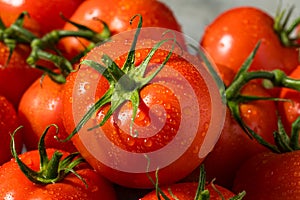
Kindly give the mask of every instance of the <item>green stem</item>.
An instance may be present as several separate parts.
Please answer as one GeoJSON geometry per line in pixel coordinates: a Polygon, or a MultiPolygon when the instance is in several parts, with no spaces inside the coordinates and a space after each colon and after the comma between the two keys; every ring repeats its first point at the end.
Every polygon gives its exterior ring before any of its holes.
{"type": "Polygon", "coordinates": [[[252,80],[259,79],[263,79],[271,81],[272,84],[277,87],[283,87],[292,89],[300,91],[300,80],[289,77],[282,71],[280,70],[274,70],[272,71],[260,71],[246,72],[237,77],[237,79],[233,81],[231,85],[227,88],[225,93],[228,100],[230,100],[238,96],[240,91],[246,84],[252,80]]]}
{"type": "MultiPolygon", "coordinates": [[[[17,44],[30,44],[32,50],[29,56],[26,61],[30,65],[37,68],[42,70],[50,75],[48,70],[44,71],[45,67],[36,67],[36,63],[40,60],[46,60],[54,63],[56,67],[60,69],[62,76],[66,77],[73,69],[72,62],[63,57],[59,50],[56,47],[57,43],[63,38],[70,37],[74,37],[83,38],[89,40],[91,44],[87,50],[88,51],[97,43],[102,42],[110,37],[110,32],[108,26],[104,22],[100,20],[104,27],[103,31],[101,33],[97,33],[90,29],[82,25],[66,20],[68,22],[72,24],[78,28],[78,31],[62,30],[54,30],[40,38],[35,35],[31,32],[23,27],[24,19],[28,12],[23,12],[17,19],[10,27],[6,27],[0,18],[0,40],[4,42],[8,46],[10,53],[6,63],[8,63],[15,48],[17,44]],[[48,50],[54,51],[55,53],[48,52],[48,50]]],[[[55,81],[59,80],[59,83],[64,83],[66,80],[55,77],[51,78],[55,81]]],[[[74,63],[87,53],[85,51],[79,55],[80,58],[76,57],[74,60],[74,63]]]]}
{"type": "Polygon", "coordinates": [[[295,36],[291,36],[291,35],[299,25],[300,23],[300,17],[292,21],[289,27],[287,27],[290,19],[292,15],[294,9],[294,5],[287,10],[282,10],[279,8],[278,7],[277,13],[274,19],[274,24],[273,26],[274,30],[277,34],[280,39],[281,43],[285,46],[290,47],[299,47],[299,42],[298,44],[297,39],[299,39],[299,36],[293,37],[295,36]]]}
{"type": "Polygon", "coordinates": [[[11,136],[11,143],[10,145],[12,154],[16,161],[20,169],[29,180],[36,184],[42,185],[47,184],[51,184],[60,181],[70,173],[75,174],[86,186],[86,182],[73,170],[76,166],[84,161],[81,157],[77,158],[78,153],[74,153],[69,155],[61,161],[63,154],[56,150],[53,155],[49,160],[47,153],[44,141],[46,135],[49,129],[53,126],[58,130],[58,126],[52,124],[45,128],[44,132],[40,138],[38,146],[38,151],[40,158],[40,167],[39,171],[34,171],[23,162],[18,156],[15,145],[14,137],[17,132],[21,127],[17,128],[11,136]]]}
{"type": "Polygon", "coordinates": [[[264,79],[273,80],[274,78],[274,74],[270,72],[264,71],[256,71],[254,72],[249,72],[242,74],[234,81],[232,83],[226,90],[225,93],[227,100],[230,100],[238,96],[241,89],[250,81],[256,79],[264,79]]]}

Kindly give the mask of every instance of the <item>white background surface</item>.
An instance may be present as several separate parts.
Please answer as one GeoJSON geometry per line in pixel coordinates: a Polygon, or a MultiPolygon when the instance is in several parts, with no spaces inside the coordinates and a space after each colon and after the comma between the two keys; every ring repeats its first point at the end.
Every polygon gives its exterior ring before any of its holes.
{"type": "Polygon", "coordinates": [[[282,8],[287,8],[293,5],[295,6],[293,17],[300,16],[300,0],[252,0],[248,1],[238,0],[159,0],[162,2],[169,6],[169,7],[173,12],[178,21],[181,25],[184,33],[189,36],[193,38],[194,40],[199,41],[203,34],[204,30],[207,25],[213,21],[213,19],[226,10],[238,6],[243,6],[248,5],[257,7],[264,10],[272,16],[274,16],[277,8],[281,1],[282,8]]]}

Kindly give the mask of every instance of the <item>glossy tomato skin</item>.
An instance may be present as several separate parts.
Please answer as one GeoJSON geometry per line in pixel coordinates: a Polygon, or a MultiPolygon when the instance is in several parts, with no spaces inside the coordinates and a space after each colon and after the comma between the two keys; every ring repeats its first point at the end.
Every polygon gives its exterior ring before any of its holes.
{"type": "MultiPolygon", "coordinates": [[[[284,126],[287,132],[290,132],[291,130],[292,123],[299,117],[300,113],[300,92],[292,89],[286,88],[282,88],[279,97],[281,98],[291,100],[289,101],[279,101],[278,104],[278,110],[284,126]]],[[[298,66],[289,76],[293,78],[298,79],[300,78],[300,66],[298,66]]]]}
{"type": "Polygon", "coordinates": [[[207,26],[202,38],[200,44],[209,54],[218,66],[222,75],[223,71],[222,65],[228,67],[226,68],[232,69],[235,74],[238,71],[242,64],[253,50],[256,44],[261,41],[259,49],[249,70],[269,70],[280,69],[289,74],[299,63],[298,56],[298,50],[295,48],[288,48],[283,46],[274,30],[273,29],[274,19],[264,11],[254,7],[237,7],[226,11],[218,16],[212,23],[207,26]]]}
{"type": "MultiPolygon", "coordinates": [[[[261,152],[269,151],[254,139],[250,139],[248,135],[242,130],[240,126],[232,116],[228,109],[223,129],[221,133],[220,137],[213,150],[205,159],[204,164],[206,168],[207,180],[211,180],[216,178],[216,183],[231,189],[235,175],[235,174],[239,167],[249,158],[261,152]]],[[[245,123],[268,142],[273,143],[273,131],[277,130],[276,104],[272,101],[256,101],[248,103],[244,103],[240,105],[240,110],[241,116],[245,123]]],[[[244,87],[241,93],[245,95],[262,96],[266,97],[270,96],[266,90],[260,85],[256,83],[250,83],[244,87]]]]}
{"type": "Polygon", "coordinates": [[[60,14],[62,14],[67,18],[69,18],[77,8],[84,0],[60,0],[44,1],[46,0],[38,1],[32,0],[14,1],[0,0],[0,9],[1,11],[0,16],[4,22],[5,25],[8,26],[12,24],[17,18],[21,12],[26,11],[29,13],[30,18],[26,18],[24,26],[29,29],[34,31],[34,32],[42,35],[54,29],[60,29],[64,26],[65,22],[61,17],[60,14]]]}
{"type": "Polygon", "coordinates": [[[33,150],[37,149],[38,142],[46,127],[52,124],[56,124],[58,127],[58,133],[56,133],[56,129],[53,127],[50,128],[45,138],[45,144],[47,148],[54,148],[64,150],[69,152],[73,152],[77,151],[71,141],[64,143],[58,141],[53,137],[57,134],[60,138],[64,138],[68,136],[68,134],[64,128],[61,116],[62,116],[62,98],[63,84],[59,84],[53,81],[48,76],[44,76],[39,78],[26,90],[21,99],[18,109],[18,114],[21,122],[24,127],[23,129],[24,135],[24,142],[27,150],[33,150]]]}
{"type": "Polygon", "coordinates": [[[12,102],[16,110],[20,100],[22,96],[25,91],[37,78],[41,76],[42,72],[29,66],[26,62],[26,59],[30,52],[30,47],[23,45],[17,45],[17,46],[12,55],[8,64],[6,64],[8,59],[9,51],[7,47],[0,41],[0,48],[1,52],[0,57],[0,94],[4,96],[11,102],[12,102]]]}
{"type": "MultiPolygon", "coordinates": [[[[112,181],[127,187],[142,188],[149,188],[153,187],[146,172],[138,172],[134,173],[116,169],[102,163],[92,152],[99,152],[98,155],[102,155],[103,147],[97,143],[102,134],[106,136],[116,149],[121,149],[127,152],[144,154],[161,150],[176,137],[181,118],[184,118],[183,113],[183,109],[179,103],[179,99],[177,96],[187,91],[181,85],[187,81],[195,92],[196,103],[186,110],[186,116],[192,117],[188,121],[195,120],[197,116],[190,116],[190,112],[199,108],[201,120],[197,121],[195,127],[197,128],[195,138],[185,152],[176,160],[163,168],[159,168],[159,179],[162,184],[172,183],[184,177],[200,164],[203,159],[198,154],[202,144],[210,122],[211,116],[211,102],[207,86],[203,79],[194,66],[175,53],[171,57],[167,63],[167,67],[162,70],[152,82],[141,89],[140,94],[140,103],[135,120],[135,124],[143,128],[137,132],[148,137],[143,139],[134,137],[122,129],[124,124],[125,129],[130,123],[132,110],[131,105],[128,101],[120,107],[101,128],[94,129],[94,131],[86,131],[87,128],[93,127],[100,122],[110,106],[109,104],[103,107],[73,138],[73,142],[78,150],[89,163],[98,171],[112,181]],[[162,112],[166,112],[166,122],[158,130],[151,138],[147,135],[147,129],[151,135],[152,128],[157,129],[150,120],[156,119],[161,120],[162,112]],[[161,83],[166,82],[175,87],[179,87],[179,92],[175,94],[171,89],[167,90],[166,86],[161,83]],[[165,111],[156,113],[151,113],[151,109],[156,106],[160,107],[165,111]]],[[[64,93],[64,116],[63,121],[67,131],[70,132],[74,130],[75,126],[78,122],[91,106],[98,99],[105,93],[109,86],[107,81],[92,69],[82,64],[77,73],[71,73],[67,78],[64,93]],[[95,85],[95,80],[98,81],[95,85]]],[[[138,43],[136,54],[136,65],[140,64],[148,53],[150,49],[143,46],[147,46],[148,41],[138,43]]],[[[152,65],[147,68],[149,71],[159,63],[163,62],[168,52],[163,50],[159,49],[151,60],[152,65]]],[[[105,48],[115,53],[123,48],[128,49],[130,43],[126,45],[122,40],[122,45],[113,44],[119,48],[111,48],[110,44],[106,43],[100,47],[105,53],[105,48]]],[[[116,161],[122,165],[136,165],[127,160],[130,158],[120,156],[116,161]]],[[[122,54],[114,59],[118,66],[122,66],[127,54],[122,54]]],[[[97,52],[97,47],[90,52],[86,59],[97,58],[102,58],[97,52]]],[[[104,153],[108,158],[116,152],[106,149],[104,153]]],[[[179,145],[172,149],[173,155],[182,149],[179,145]]],[[[155,180],[155,171],[152,171],[148,173],[155,180]]],[[[185,145],[188,137],[183,139],[181,145],[185,145]]],[[[191,125],[188,132],[183,131],[192,135],[191,129],[191,125]]],[[[178,52],[182,52],[178,48],[178,52]]],[[[168,158],[160,158],[163,160],[168,158]]]]}
{"type": "MultiPolygon", "coordinates": [[[[86,200],[97,199],[101,197],[108,200],[115,200],[116,198],[115,192],[111,184],[107,180],[100,176],[86,164],[79,165],[75,170],[87,183],[88,187],[76,176],[72,173],[68,175],[61,181],[56,183],[45,185],[39,185],[31,182],[22,172],[14,159],[11,160],[0,167],[0,178],[6,181],[1,181],[0,185],[1,189],[0,194],[0,199],[11,199],[20,200],[29,199],[27,200],[39,199],[43,200],[50,199],[65,200],[70,199],[79,200],[86,200]]],[[[39,170],[40,164],[38,151],[29,151],[19,156],[23,162],[33,170],[39,170]]],[[[50,156],[54,153],[55,149],[47,149],[48,156],[50,156]]],[[[62,151],[64,156],[68,155],[68,153],[62,151]]]]}
{"type": "MultiPolygon", "coordinates": [[[[166,196],[171,200],[175,200],[174,196],[178,199],[190,200],[194,200],[196,195],[198,184],[197,182],[186,182],[184,183],[179,183],[166,187],[162,187],[161,189],[166,196]],[[170,193],[170,189],[172,191],[173,197],[170,193]]],[[[210,196],[209,200],[215,200],[230,199],[230,198],[235,196],[235,194],[229,190],[225,188],[218,185],[214,185],[216,189],[220,192],[220,194],[215,190],[211,184],[207,184],[205,189],[209,190],[210,196]],[[219,195],[222,194],[222,196],[219,195]]],[[[141,200],[157,200],[158,198],[156,194],[156,191],[152,191],[146,195],[142,198],[139,199],[141,200]]],[[[162,195],[159,197],[163,199],[162,195]]]]}
{"type": "MultiPolygon", "coordinates": [[[[8,101],[4,96],[0,96],[0,131],[1,129],[0,138],[1,143],[0,154],[0,165],[6,162],[12,157],[10,147],[11,136],[9,135],[12,134],[20,125],[20,124],[16,111],[11,102],[8,101]]],[[[19,132],[21,133],[16,134],[15,140],[16,142],[16,149],[18,153],[20,153],[22,149],[23,144],[22,139],[22,131],[19,132]]]]}
{"type": "Polygon", "coordinates": [[[238,171],[235,179],[234,184],[233,191],[237,191],[241,189],[246,191],[245,200],[252,199],[260,200],[267,199],[278,200],[282,199],[291,200],[298,199],[300,194],[299,177],[299,171],[300,151],[288,152],[290,153],[276,154],[271,152],[267,152],[261,153],[251,158],[244,163],[238,171]]]}
{"type": "MultiPolygon", "coordinates": [[[[112,35],[125,31],[137,28],[137,24],[138,20],[135,20],[131,26],[129,22],[132,17],[137,14],[141,14],[143,17],[143,27],[163,27],[181,32],[181,27],[171,9],[161,2],[156,0],[138,0],[134,1],[128,0],[113,0],[109,1],[101,0],[90,0],[82,3],[70,18],[70,20],[86,26],[99,33],[103,30],[103,26],[99,19],[104,21],[108,26],[112,35]]],[[[84,40],[78,40],[78,38],[73,38],[69,37],[62,40],[61,44],[68,57],[72,57],[78,54],[80,51],[84,50],[84,45],[88,45],[88,42],[84,40]]],[[[68,23],[66,23],[64,27],[65,30],[77,30],[74,26],[68,23]]]]}

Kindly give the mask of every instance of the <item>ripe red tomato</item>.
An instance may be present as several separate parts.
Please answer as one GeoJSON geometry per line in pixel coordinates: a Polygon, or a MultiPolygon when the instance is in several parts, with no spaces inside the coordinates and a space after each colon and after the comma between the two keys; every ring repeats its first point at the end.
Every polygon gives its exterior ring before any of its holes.
{"type": "Polygon", "coordinates": [[[54,29],[59,29],[63,27],[66,22],[61,18],[60,14],[62,14],[67,18],[69,18],[77,8],[84,0],[71,0],[67,1],[63,0],[41,1],[29,0],[18,1],[14,1],[0,0],[0,9],[1,11],[0,16],[6,26],[10,25],[14,22],[21,12],[26,11],[29,13],[30,18],[26,18],[24,26],[30,30],[35,31],[33,32],[44,34],[54,29]]]}
{"type": "MultiPolygon", "coordinates": [[[[216,178],[216,183],[231,189],[236,171],[246,160],[256,154],[268,150],[255,140],[250,138],[241,128],[228,110],[223,129],[221,135],[212,152],[205,158],[204,165],[206,166],[207,180],[211,180],[216,178]]],[[[243,103],[240,106],[241,117],[248,126],[267,141],[273,144],[273,131],[277,130],[277,125],[276,104],[272,101],[253,101],[255,102],[243,103]]],[[[261,96],[266,97],[270,96],[266,90],[259,84],[251,82],[245,86],[241,92],[244,95],[261,96]]]]}
{"type": "MultiPolygon", "coordinates": [[[[0,136],[1,145],[0,152],[0,165],[6,162],[12,157],[10,149],[10,142],[11,138],[10,133],[11,135],[14,131],[20,124],[17,114],[14,107],[13,106],[5,97],[1,96],[0,97],[0,131],[1,129],[0,136]]],[[[22,139],[22,134],[18,134],[15,139],[17,152],[21,152],[23,144],[22,139]]]]}
{"type": "MultiPolygon", "coordinates": [[[[141,14],[143,17],[143,27],[163,27],[181,32],[181,27],[174,15],[171,9],[161,2],[156,0],[114,0],[110,1],[100,0],[90,0],[82,3],[74,13],[70,19],[72,21],[86,26],[99,33],[103,30],[103,25],[98,19],[103,20],[108,26],[112,35],[125,31],[133,29],[138,25],[134,22],[131,26],[129,22],[132,17],[137,14],[141,14]]],[[[68,57],[72,57],[76,55],[81,51],[84,50],[85,44],[87,47],[88,42],[84,40],[80,40],[77,38],[73,38],[69,37],[62,40],[61,44],[63,44],[65,52],[67,53],[68,57]]],[[[68,23],[64,27],[65,30],[77,30],[74,26],[68,23]]]]}
{"type": "Polygon", "coordinates": [[[274,18],[269,15],[264,11],[254,7],[239,7],[228,10],[220,15],[209,25],[207,27],[199,44],[205,49],[215,62],[219,68],[220,73],[223,74],[223,65],[230,69],[235,73],[238,71],[243,63],[259,41],[262,42],[250,68],[250,70],[269,70],[280,69],[289,74],[299,63],[297,48],[291,47],[285,47],[281,42],[273,27],[274,23],[274,18]]]}
{"type": "Polygon", "coordinates": [[[300,194],[300,187],[299,183],[300,179],[299,172],[300,155],[300,151],[295,151],[293,152],[278,154],[267,152],[261,153],[253,157],[246,161],[238,171],[235,180],[233,189],[234,191],[245,190],[246,192],[245,200],[253,200],[251,199],[261,200],[266,199],[279,200],[283,199],[288,200],[293,200],[298,198],[300,194]]]}
{"type": "MultiPolygon", "coordinates": [[[[281,98],[291,100],[289,101],[279,101],[278,104],[278,108],[281,119],[286,131],[289,132],[291,131],[291,127],[293,122],[300,116],[300,92],[292,89],[286,88],[282,88],[279,97],[281,98]]],[[[288,76],[293,78],[298,79],[300,78],[300,65],[288,76]]]]}
{"type": "MultiPolygon", "coordinates": [[[[26,90],[21,99],[18,109],[18,114],[21,122],[24,127],[23,129],[24,137],[24,142],[27,150],[32,150],[37,149],[38,142],[43,132],[47,126],[51,124],[55,124],[59,127],[58,132],[59,137],[65,137],[69,134],[66,132],[61,118],[63,105],[62,104],[62,98],[63,84],[59,84],[51,80],[48,75],[43,77],[44,78],[39,78],[26,90]]],[[[51,127],[48,132],[45,138],[45,144],[48,148],[52,148],[64,150],[69,152],[73,152],[77,151],[71,141],[64,143],[58,141],[53,137],[57,134],[55,128],[51,127]]]]}
{"type": "MultiPolygon", "coordinates": [[[[151,81],[141,87],[129,87],[135,81],[144,80],[138,72],[134,72],[145,59],[156,41],[144,39],[139,41],[135,49],[135,60],[128,73],[129,81],[123,85],[122,81],[115,86],[117,89],[111,100],[115,103],[116,98],[129,96],[131,92],[137,92],[134,98],[139,100],[137,107],[137,113],[132,124],[133,103],[126,101],[119,106],[102,126],[89,131],[87,129],[93,127],[101,122],[104,116],[113,108],[111,103],[104,104],[79,131],[73,138],[74,144],[86,160],[98,171],[110,180],[123,186],[143,188],[154,187],[147,175],[155,176],[156,166],[160,168],[159,173],[159,179],[161,184],[171,183],[184,177],[200,164],[212,147],[217,139],[222,120],[222,113],[225,109],[212,78],[204,68],[198,72],[201,63],[198,59],[179,48],[175,49],[165,66],[151,81]],[[125,87],[126,94],[118,94],[120,88],[125,87]],[[215,102],[213,94],[217,96],[218,103],[215,102]]],[[[72,132],[91,106],[107,92],[111,90],[109,83],[104,77],[86,64],[82,64],[80,69],[68,76],[64,91],[64,108],[63,121],[67,132],[72,132]]],[[[117,66],[121,67],[125,63],[133,38],[127,39],[126,35],[117,35],[116,38],[93,49],[84,60],[93,60],[98,63],[102,63],[102,56],[106,54],[111,57],[117,66]]],[[[171,43],[164,43],[154,54],[149,63],[145,65],[145,76],[149,75],[163,63],[172,48],[171,43]]]]}
{"type": "MultiPolygon", "coordinates": [[[[196,195],[198,184],[197,182],[187,182],[183,183],[179,183],[164,187],[161,188],[162,192],[171,200],[179,199],[186,200],[194,200],[196,195]]],[[[207,184],[205,190],[206,188],[209,192],[210,196],[209,197],[210,200],[228,200],[233,197],[235,196],[235,194],[229,190],[225,188],[215,184],[213,188],[212,184],[207,184]]],[[[156,192],[157,191],[153,191],[146,195],[142,198],[139,200],[157,200],[158,198],[156,192]]],[[[161,195],[160,196],[161,199],[164,199],[161,195]]]]}
{"type": "Polygon", "coordinates": [[[20,100],[22,96],[25,91],[36,79],[42,75],[42,72],[29,66],[26,62],[26,59],[30,52],[30,47],[23,45],[17,45],[12,55],[8,64],[6,65],[9,53],[9,49],[0,41],[0,48],[1,52],[0,57],[0,94],[4,96],[11,102],[12,102],[16,109],[17,109],[20,100]]]}
{"type": "MultiPolygon", "coordinates": [[[[3,199],[28,200],[39,199],[43,200],[50,199],[64,200],[69,199],[86,200],[97,199],[100,197],[104,199],[111,200],[116,199],[115,191],[110,183],[85,164],[81,165],[74,169],[87,183],[88,187],[78,177],[71,173],[66,176],[62,181],[51,184],[43,185],[35,184],[28,179],[20,169],[17,163],[16,163],[14,158],[0,167],[0,176],[2,180],[0,184],[1,189],[0,192],[0,198],[3,199]]],[[[40,169],[40,159],[39,152],[36,150],[27,152],[19,156],[19,157],[27,166],[36,171],[40,169]]],[[[47,155],[52,156],[55,150],[53,149],[47,149],[47,155]]],[[[62,152],[64,156],[69,155],[65,152],[62,152]]]]}

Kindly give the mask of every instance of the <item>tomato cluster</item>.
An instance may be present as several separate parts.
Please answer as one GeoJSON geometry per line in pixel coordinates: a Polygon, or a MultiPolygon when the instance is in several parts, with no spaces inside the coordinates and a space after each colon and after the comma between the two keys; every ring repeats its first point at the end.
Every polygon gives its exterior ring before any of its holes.
{"type": "Polygon", "coordinates": [[[192,45],[185,37],[176,16],[169,7],[157,0],[114,0],[110,1],[88,0],[53,1],[49,2],[28,0],[19,2],[0,0],[0,136],[2,143],[0,154],[0,199],[99,199],[176,199],[295,199],[300,193],[299,142],[300,120],[299,113],[300,71],[298,18],[288,28],[291,11],[282,11],[273,16],[258,8],[245,6],[230,9],[221,14],[207,26],[200,41],[192,45]]]}

